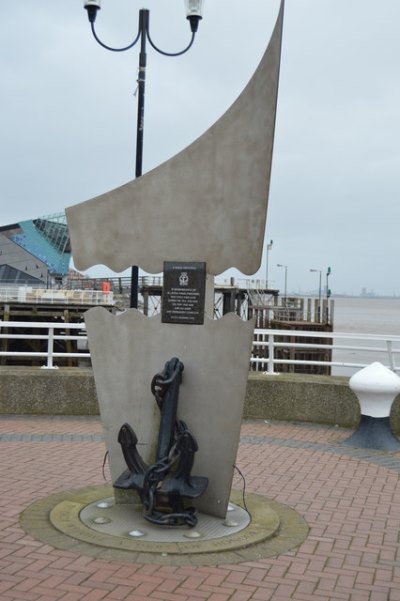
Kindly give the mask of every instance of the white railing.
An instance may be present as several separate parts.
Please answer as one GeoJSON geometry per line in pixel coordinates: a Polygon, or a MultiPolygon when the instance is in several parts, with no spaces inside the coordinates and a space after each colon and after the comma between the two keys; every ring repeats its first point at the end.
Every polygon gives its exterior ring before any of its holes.
{"type": "Polygon", "coordinates": [[[304,331],[300,330],[256,329],[255,334],[256,339],[253,344],[253,354],[257,349],[268,347],[268,357],[261,358],[251,357],[251,363],[260,365],[270,374],[276,373],[275,368],[276,364],[320,366],[326,366],[346,368],[356,368],[360,369],[377,360],[386,363],[388,367],[394,371],[400,371],[400,366],[396,365],[395,356],[400,354],[400,336],[392,335],[362,334],[338,332],[304,331]],[[328,361],[292,359],[277,358],[274,351],[279,348],[305,350],[313,351],[318,348],[320,351],[332,349],[332,360],[328,361]],[[326,340],[326,343],[298,342],[300,338],[326,340]],[[280,341],[282,336],[292,339],[296,338],[296,342],[280,341]],[[342,357],[354,357],[359,360],[342,360],[342,357]]]}
{"type": "Polygon", "coordinates": [[[46,350],[40,351],[20,351],[0,350],[0,357],[17,358],[44,358],[45,364],[41,367],[51,369],[55,368],[54,361],[58,358],[63,358],[90,359],[90,352],[54,352],[54,342],[58,340],[65,341],[79,341],[83,346],[87,345],[86,327],[84,323],[68,323],[34,322],[0,321],[0,348],[3,349],[3,340],[22,340],[27,341],[42,340],[47,341],[46,350]],[[27,330],[46,330],[46,333],[36,334],[27,332],[27,330]],[[13,333],[19,329],[24,330],[24,333],[13,333]],[[14,331],[9,332],[10,328],[14,331]]]}
{"type": "Polygon", "coordinates": [[[108,304],[112,305],[114,301],[112,291],[105,291],[88,289],[80,290],[50,289],[30,286],[0,286],[0,302],[14,302],[40,304],[66,304],[101,305],[108,304]]]}
{"type": "MultiPolygon", "coordinates": [[[[394,371],[400,371],[400,366],[396,365],[396,355],[400,355],[400,336],[333,332],[307,331],[298,330],[256,329],[251,362],[269,374],[276,373],[276,366],[284,364],[291,365],[326,366],[359,369],[378,359],[394,371]],[[284,359],[277,357],[275,351],[280,348],[315,351],[316,349],[333,351],[333,357],[331,361],[284,359]],[[256,357],[266,346],[268,350],[267,357],[256,357]],[[298,341],[303,338],[308,339],[307,343],[298,341]],[[316,342],[310,342],[309,339],[320,339],[316,342]],[[297,340],[289,343],[288,338],[297,340]],[[287,341],[281,341],[284,335],[287,341]],[[321,339],[328,343],[321,343],[321,339]]],[[[54,347],[55,341],[76,341],[82,349],[88,348],[85,323],[22,322],[16,321],[0,321],[0,358],[43,358],[44,368],[55,368],[58,359],[90,359],[90,352],[76,348],[73,352],[55,352],[54,347]],[[13,340],[33,341],[40,340],[45,341],[42,351],[14,351],[7,348],[8,342],[13,340]]]]}

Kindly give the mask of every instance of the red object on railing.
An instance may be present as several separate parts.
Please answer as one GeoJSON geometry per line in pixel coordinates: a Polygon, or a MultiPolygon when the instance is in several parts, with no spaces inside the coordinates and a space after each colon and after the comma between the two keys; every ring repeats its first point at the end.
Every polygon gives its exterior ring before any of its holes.
{"type": "Polygon", "coordinates": [[[103,281],[102,284],[102,291],[104,294],[108,294],[110,292],[111,288],[110,282],[108,281],[103,281]]]}

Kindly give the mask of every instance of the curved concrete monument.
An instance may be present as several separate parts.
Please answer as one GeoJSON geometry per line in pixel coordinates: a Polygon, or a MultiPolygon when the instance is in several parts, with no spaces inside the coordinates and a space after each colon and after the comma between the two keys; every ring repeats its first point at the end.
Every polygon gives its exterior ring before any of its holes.
{"type": "Polygon", "coordinates": [[[261,263],[271,168],[278,86],[283,15],[283,3],[269,44],[257,70],[245,89],[233,105],[208,131],[180,153],[143,176],[107,193],[66,210],[75,265],[80,271],[96,264],[103,264],[119,273],[134,264],[151,273],[162,272],[164,261],[206,261],[208,273],[216,275],[233,266],[249,276],[257,271],[261,263]]]}
{"type": "Polygon", "coordinates": [[[169,265],[177,283],[163,289],[164,310],[171,299],[171,314],[182,312],[176,319],[147,318],[132,309],[119,316],[110,315],[105,309],[98,308],[89,310],[86,320],[95,379],[113,481],[119,477],[124,468],[124,459],[117,441],[118,431],[125,422],[130,423],[137,434],[145,462],[154,455],[158,433],[159,415],[150,391],[151,379],[171,357],[177,357],[185,366],[179,396],[178,417],[185,421],[199,443],[194,465],[194,472],[209,480],[208,490],[194,503],[202,512],[218,517],[225,517],[230,494],[239,437],[254,325],[231,314],[219,320],[203,319],[205,303],[198,311],[202,319],[190,321],[196,298],[205,298],[204,289],[191,283],[192,270],[203,269],[204,280],[231,267],[236,267],[246,274],[255,274],[261,262],[272,158],[278,85],[284,2],[282,2],[272,38],[258,68],[246,88],[229,110],[202,136],[186,149],[144,176],[96,198],[66,209],[75,266],[81,270],[96,264],[104,264],[117,272],[137,264],[147,272],[158,273],[169,265]]]}

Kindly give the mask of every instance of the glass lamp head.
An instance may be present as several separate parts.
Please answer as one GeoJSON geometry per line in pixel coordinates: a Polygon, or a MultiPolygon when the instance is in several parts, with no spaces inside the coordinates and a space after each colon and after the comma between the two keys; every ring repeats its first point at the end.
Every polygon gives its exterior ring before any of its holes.
{"type": "Polygon", "coordinates": [[[196,16],[200,18],[202,18],[203,5],[203,0],[183,0],[185,1],[185,5],[187,17],[188,18],[191,16],[196,16]]]}
{"type": "Polygon", "coordinates": [[[187,18],[190,22],[191,26],[191,30],[194,34],[197,30],[199,21],[202,19],[203,5],[203,0],[184,0],[187,18]]]}

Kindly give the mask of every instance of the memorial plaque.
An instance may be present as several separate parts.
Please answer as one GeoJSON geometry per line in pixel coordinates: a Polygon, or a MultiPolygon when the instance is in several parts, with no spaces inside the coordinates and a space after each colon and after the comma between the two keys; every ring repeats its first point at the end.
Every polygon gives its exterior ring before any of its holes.
{"type": "Polygon", "coordinates": [[[185,324],[204,324],[205,295],[206,271],[206,262],[164,262],[164,279],[162,301],[162,322],[166,323],[185,324]]]}

